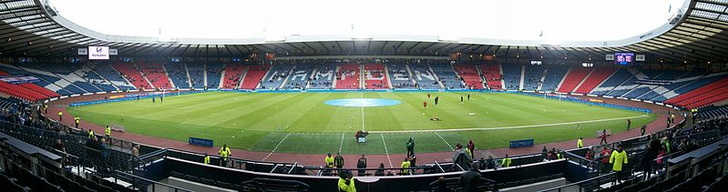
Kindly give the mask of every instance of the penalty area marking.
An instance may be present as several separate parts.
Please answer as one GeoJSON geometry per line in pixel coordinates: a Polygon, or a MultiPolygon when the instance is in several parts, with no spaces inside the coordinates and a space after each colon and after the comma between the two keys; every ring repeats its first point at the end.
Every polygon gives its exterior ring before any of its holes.
{"type": "Polygon", "coordinates": [[[517,129],[552,126],[567,125],[580,124],[585,123],[602,122],[606,121],[619,120],[641,118],[648,117],[648,115],[641,115],[639,116],[635,116],[625,117],[606,119],[590,120],[559,123],[546,124],[530,125],[512,126],[502,127],[480,128],[471,128],[449,129],[444,129],[422,130],[398,131],[372,131],[369,133],[412,133],[435,132],[445,132],[468,131],[483,131],[496,130],[517,129]]]}
{"type": "Polygon", "coordinates": [[[447,145],[448,145],[449,148],[453,151],[454,151],[454,148],[449,144],[450,143],[446,141],[438,132],[433,132],[447,145]]]}
{"type": "Polygon", "coordinates": [[[387,157],[390,167],[390,168],[394,168],[389,154],[385,139],[384,138],[384,134],[380,134],[384,145],[385,151],[385,153],[387,157]]]}
{"type": "Polygon", "coordinates": [[[277,149],[281,144],[283,142],[284,142],[291,133],[289,132],[274,148],[266,157],[261,160],[262,161],[264,161],[272,155],[277,149]]]}

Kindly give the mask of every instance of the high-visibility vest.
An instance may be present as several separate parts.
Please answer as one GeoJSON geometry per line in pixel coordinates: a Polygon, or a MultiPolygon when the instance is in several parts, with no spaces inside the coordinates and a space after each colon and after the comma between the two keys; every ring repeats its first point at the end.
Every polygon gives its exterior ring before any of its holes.
{"type": "Polygon", "coordinates": [[[75,117],[75,123],[79,123],[80,122],[80,118],[79,117],[75,117]]]}
{"type": "Polygon", "coordinates": [[[583,140],[581,139],[580,138],[577,142],[577,148],[582,148],[583,146],[583,140]]]}
{"type": "Polygon", "coordinates": [[[333,167],[334,158],[329,156],[326,156],[325,159],[326,167],[333,167]]]}
{"type": "Polygon", "coordinates": [[[409,173],[409,169],[411,164],[410,161],[403,161],[401,165],[402,170],[400,171],[403,173],[409,173]]]}
{"type": "Polygon", "coordinates": [[[220,156],[224,158],[229,157],[227,156],[231,155],[231,153],[229,147],[222,147],[219,151],[220,156]]]}
{"type": "Polygon", "coordinates": [[[105,135],[110,136],[111,130],[110,126],[107,126],[105,130],[105,135]]]}
{"type": "Polygon", "coordinates": [[[511,162],[511,158],[506,158],[502,159],[501,167],[510,167],[511,162]]]}
{"type": "Polygon", "coordinates": [[[89,133],[88,137],[91,138],[94,136],[94,131],[93,130],[89,130],[89,133]]]}
{"type": "Polygon", "coordinates": [[[58,116],[62,116],[63,114],[63,113],[59,111],[58,114],[58,116]]]}
{"type": "Polygon", "coordinates": [[[204,164],[209,164],[210,162],[210,156],[208,155],[204,157],[204,164]]]}

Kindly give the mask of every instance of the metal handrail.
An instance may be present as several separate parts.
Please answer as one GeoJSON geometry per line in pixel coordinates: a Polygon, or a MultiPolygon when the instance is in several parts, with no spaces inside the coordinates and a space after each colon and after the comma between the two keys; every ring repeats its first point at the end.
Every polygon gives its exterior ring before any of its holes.
{"type": "Polygon", "coordinates": [[[540,192],[561,191],[561,189],[576,186],[580,186],[583,184],[590,182],[597,181],[601,181],[603,178],[610,177],[616,174],[615,172],[610,172],[612,173],[605,174],[595,177],[587,179],[577,182],[565,185],[549,188],[538,191],[540,192]]]}
{"type": "Polygon", "coordinates": [[[184,188],[177,186],[167,184],[158,182],[142,177],[127,173],[123,172],[117,170],[117,171],[113,172],[118,176],[113,179],[117,180],[119,175],[126,177],[131,179],[130,184],[131,182],[132,186],[137,182],[134,181],[139,180],[150,183],[153,185],[152,187],[152,191],[156,191],[154,186],[157,185],[163,186],[172,189],[174,189],[175,192],[179,191],[188,192],[193,192],[192,190],[184,188]]]}

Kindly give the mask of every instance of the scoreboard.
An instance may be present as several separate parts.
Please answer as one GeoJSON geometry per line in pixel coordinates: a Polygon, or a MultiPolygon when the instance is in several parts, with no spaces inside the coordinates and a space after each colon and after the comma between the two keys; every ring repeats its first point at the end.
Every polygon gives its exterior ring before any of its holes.
{"type": "Polygon", "coordinates": [[[634,61],[635,55],[634,53],[615,53],[614,56],[614,60],[615,64],[625,65],[629,65],[630,64],[634,61]]]}

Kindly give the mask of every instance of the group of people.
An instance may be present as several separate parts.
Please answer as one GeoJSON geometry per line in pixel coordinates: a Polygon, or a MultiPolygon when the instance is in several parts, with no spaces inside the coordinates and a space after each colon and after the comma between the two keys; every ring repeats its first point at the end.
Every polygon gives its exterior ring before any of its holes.
{"type": "Polygon", "coordinates": [[[550,150],[549,151],[545,145],[542,150],[541,154],[543,158],[543,161],[550,161],[555,160],[562,159],[564,158],[563,151],[559,149],[553,148],[550,150]]]}
{"type": "MultiPolygon", "coordinates": [[[[469,94],[468,94],[465,96],[460,95],[460,104],[462,104],[466,101],[466,97],[468,101],[471,99],[471,95],[469,94]]],[[[423,103],[423,107],[426,108],[428,107],[428,100],[431,99],[431,94],[428,93],[427,96],[427,101],[426,99],[423,103]]],[[[439,103],[439,96],[435,96],[433,100],[434,104],[434,106],[437,106],[439,103]]]]}

